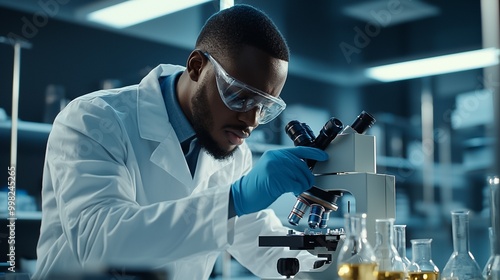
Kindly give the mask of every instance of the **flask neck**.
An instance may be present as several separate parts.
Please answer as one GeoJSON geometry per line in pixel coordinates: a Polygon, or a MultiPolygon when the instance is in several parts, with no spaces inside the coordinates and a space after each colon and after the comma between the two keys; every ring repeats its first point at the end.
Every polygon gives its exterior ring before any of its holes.
{"type": "Polygon", "coordinates": [[[347,222],[346,223],[346,235],[350,237],[350,238],[361,239],[366,239],[367,235],[366,226],[366,216],[362,214],[348,214],[350,215],[346,215],[347,222]]]}
{"type": "Polygon", "coordinates": [[[494,235],[492,247],[494,251],[494,255],[500,255],[500,243],[499,239],[500,233],[500,217],[499,213],[500,209],[500,178],[495,176],[489,179],[490,189],[490,204],[491,222],[493,234],[494,235]]]}
{"type": "Polygon", "coordinates": [[[394,244],[399,254],[403,259],[406,258],[406,234],[405,225],[394,225],[394,244]]]}
{"type": "Polygon", "coordinates": [[[453,240],[454,252],[461,253],[469,253],[469,211],[453,211],[452,214],[452,226],[453,240]]]}
{"type": "Polygon", "coordinates": [[[393,246],[393,220],[391,219],[385,219],[383,220],[377,220],[376,223],[376,246],[383,247],[389,247],[393,246]]]}
{"type": "Polygon", "coordinates": [[[494,236],[493,229],[494,228],[490,227],[488,229],[490,245],[490,254],[491,256],[495,255],[495,241],[496,241],[494,236]]]}
{"type": "Polygon", "coordinates": [[[431,242],[427,240],[421,240],[423,241],[417,240],[412,240],[412,261],[415,262],[424,261],[428,261],[432,260],[431,247],[431,242]]]}

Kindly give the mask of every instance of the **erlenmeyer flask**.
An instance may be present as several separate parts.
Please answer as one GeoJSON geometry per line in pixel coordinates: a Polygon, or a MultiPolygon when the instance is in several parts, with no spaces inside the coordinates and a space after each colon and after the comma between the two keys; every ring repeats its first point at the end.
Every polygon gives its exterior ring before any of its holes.
{"type": "Polygon", "coordinates": [[[490,245],[490,256],[485,265],[482,272],[483,277],[486,279],[491,275],[491,269],[494,259],[495,254],[494,253],[494,239],[493,228],[489,226],[488,230],[490,245]]]}
{"type": "Polygon", "coordinates": [[[454,247],[453,252],[445,266],[442,272],[442,280],[479,280],[483,279],[481,270],[469,249],[469,210],[458,210],[451,212],[452,218],[453,246],[454,247]]]}
{"type": "Polygon", "coordinates": [[[406,275],[406,268],[394,245],[394,229],[393,227],[394,219],[390,218],[388,219],[376,219],[376,245],[374,248],[375,255],[379,266],[378,269],[378,280],[404,280],[406,275]]]}
{"type": "Polygon", "coordinates": [[[366,221],[366,214],[347,213],[345,217],[346,234],[344,243],[340,249],[338,259],[338,274],[342,280],[373,280],[377,279],[378,264],[373,249],[367,240],[366,221]]]}
{"type": "Polygon", "coordinates": [[[406,268],[408,268],[411,262],[410,261],[407,257],[406,254],[406,225],[394,225],[394,244],[406,268]]]}
{"type": "Polygon", "coordinates": [[[412,248],[412,258],[410,266],[407,268],[409,280],[439,280],[439,269],[434,263],[432,259],[432,254],[431,247],[432,239],[413,239],[409,242],[411,242],[412,248]]]}
{"type": "Polygon", "coordinates": [[[491,220],[493,239],[492,245],[493,253],[493,257],[492,264],[490,269],[490,273],[487,278],[489,280],[500,280],[500,222],[500,217],[499,213],[500,209],[500,179],[495,176],[489,178],[490,190],[491,195],[490,198],[490,206],[491,220]]]}
{"type": "Polygon", "coordinates": [[[486,262],[483,269],[483,276],[486,280],[490,274],[491,268],[492,263],[493,265],[493,260],[495,255],[495,251],[493,248],[493,241],[494,243],[493,236],[493,229],[494,228],[490,227],[488,229],[488,235],[490,239],[490,256],[486,262]]]}

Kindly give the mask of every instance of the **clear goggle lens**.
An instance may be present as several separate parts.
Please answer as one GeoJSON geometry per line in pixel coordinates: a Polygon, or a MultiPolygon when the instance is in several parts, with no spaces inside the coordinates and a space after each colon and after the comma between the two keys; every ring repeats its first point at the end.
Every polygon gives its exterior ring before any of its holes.
{"type": "Polygon", "coordinates": [[[210,54],[206,53],[205,54],[216,68],[216,80],[218,89],[222,100],[229,109],[239,112],[247,112],[257,107],[258,109],[257,114],[259,124],[264,124],[269,122],[275,118],[285,109],[286,105],[284,101],[279,97],[275,97],[241,82],[230,76],[214,58],[210,54]]]}

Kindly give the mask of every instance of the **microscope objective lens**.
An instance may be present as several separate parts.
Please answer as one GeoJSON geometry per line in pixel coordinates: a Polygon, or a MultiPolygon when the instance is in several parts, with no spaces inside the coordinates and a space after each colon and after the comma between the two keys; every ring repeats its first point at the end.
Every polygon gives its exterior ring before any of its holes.
{"type": "Polygon", "coordinates": [[[309,207],[309,204],[303,199],[299,196],[297,199],[295,204],[288,218],[290,224],[296,226],[299,224],[300,220],[303,216],[309,207]]]}
{"type": "Polygon", "coordinates": [[[322,206],[318,204],[314,204],[310,206],[312,207],[311,208],[308,223],[309,227],[313,229],[316,228],[318,228],[322,219],[323,212],[325,211],[325,208],[322,206]]]}

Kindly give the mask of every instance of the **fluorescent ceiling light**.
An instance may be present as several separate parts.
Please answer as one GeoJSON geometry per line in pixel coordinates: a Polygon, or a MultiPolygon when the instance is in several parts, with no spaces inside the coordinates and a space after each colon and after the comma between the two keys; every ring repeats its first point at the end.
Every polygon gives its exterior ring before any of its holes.
{"type": "Polygon", "coordinates": [[[87,19],[96,22],[116,28],[123,28],[156,18],[168,14],[172,13],[210,1],[211,0],[130,0],[92,12],[87,15],[87,19]]]}
{"type": "Polygon", "coordinates": [[[495,48],[488,48],[477,50],[454,54],[440,56],[404,62],[381,66],[368,68],[365,73],[368,77],[381,81],[386,82],[409,79],[461,71],[486,67],[498,64],[500,51],[495,48]]]}
{"type": "Polygon", "coordinates": [[[226,9],[231,7],[234,6],[234,0],[220,0],[220,10],[226,9]]]}

